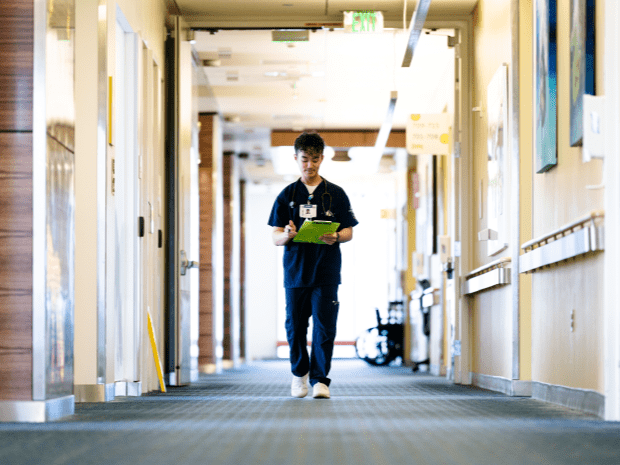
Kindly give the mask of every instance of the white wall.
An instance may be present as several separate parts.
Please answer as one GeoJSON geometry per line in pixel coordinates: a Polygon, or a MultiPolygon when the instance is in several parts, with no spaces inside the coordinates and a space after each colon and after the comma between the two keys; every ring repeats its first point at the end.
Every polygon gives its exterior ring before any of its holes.
{"type": "MultiPolygon", "coordinates": [[[[152,51],[154,59],[163,70],[164,58],[165,22],[167,9],[165,0],[108,0],[102,9],[99,0],[81,0],[76,3],[76,99],[78,103],[76,110],[76,239],[75,274],[76,278],[75,327],[75,385],[95,386],[113,382],[114,364],[114,324],[105,326],[106,352],[105,380],[99,378],[98,368],[101,346],[101,331],[105,321],[100,314],[102,303],[103,275],[105,271],[105,254],[100,253],[105,240],[105,222],[101,220],[106,208],[106,195],[110,190],[108,170],[114,153],[114,147],[107,144],[106,137],[107,118],[100,119],[101,110],[107,115],[107,99],[102,99],[101,95],[107,95],[107,78],[115,75],[115,34],[117,5],[123,12],[131,28],[152,51]],[[101,20],[107,25],[107,44],[100,53],[98,39],[98,27],[101,20]],[[98,65],[103,54],[104,60],[105,66],[98,65]]],[[[164,156],[160,152],[153,157],[164,156]]],[[[154,283],[152,289],[160,284],[154,283]]],[[[109,265],[108,272],[113,272],[109,265]]]]}
{"type": "Polygon", "coordinates": [[[278,323],[277,319],[278,297],[278,289],[283,287],[283,283],[278,280],[278,267],[283,267],[278,258],[278,249],[273,244],[271,237],[271,228],[267,223],[274,200],[284,186],[280,185],[265,186],[248,183],[246,187],[246,203],[245,207],[246,235],[246,325],[245,329],[247,361],[276,358],[276,350],[278,323]]]}
{"type": "Polygon", "coordinates": [[[98,96],[97,91],[97,55],[98,37],[91,32],[97,24],[97,0],[76,1],[76,36],[75,47],[77,73],[75,77],[76,115],[76,153],[75,160],[76,168],[75,187],[76,191],[75,206],[76,241],[75,248],[75,338],[74,342],[75,356],[75,385],[95,384],[97,380],[97,339],[96,335],[97,321],[97,230],[97,190],[92,188],[97,176],[97,161],[96,157],[98,96]]]}
{"type": "MultiPolygon", "coordinates": [[[[353,241],[341,245],[342,257],[342,284],[339,289],[340,307],[337,330],[337,341],[353,341],[366,329],[376,325],[375,308],[379,308],[385,316],[388,302],[392,297],[389,290],[395,286],[395,221],[391,219],[381,219],[381,210],[394,208],[396,196],[396,177],[405,173],[390,173],[352,179],[341,182],[337,179],[328,179],[344,188],[348,195],[355,214],[360,224],[354,228],[353,241]]],[[[274,200],[286,184],[275,184],[270,186],[247,184],[246,205],[246,342],[248,361],[286,355],[286,350],[276,353],[277,341],[287,341],[284,327],[285,311],[282,264],[282,249],[272,245],[270,228],[267,223],[274,200]]],[[[354,351],[337,347],[334,356],[353,356],[354,351]]]]}

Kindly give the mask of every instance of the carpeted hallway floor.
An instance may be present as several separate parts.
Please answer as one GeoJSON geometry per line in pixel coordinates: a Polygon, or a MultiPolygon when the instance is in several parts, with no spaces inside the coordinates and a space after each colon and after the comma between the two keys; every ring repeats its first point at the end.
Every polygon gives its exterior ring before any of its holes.
{"type": "Polygon", "coordinates": [[[526,398],[513,398],[483,390],[454,385],[442,378],[413,373],[405,367],[371,367],[360,361],[335,360],[332,369],[331,399],[290,399],[290,378],[287,361],[260,362],[218,375],[206,375],[191,386],[171,389],[167,393],[117,399],[107,404],[76,404],[76,415],[58,422],[45,424],[0,424],[0,464],[80,464],[150,464],[270,464],[356,464],[493,464],[620,464],[620,423],[610,423],[568,409],[526,398]]]}

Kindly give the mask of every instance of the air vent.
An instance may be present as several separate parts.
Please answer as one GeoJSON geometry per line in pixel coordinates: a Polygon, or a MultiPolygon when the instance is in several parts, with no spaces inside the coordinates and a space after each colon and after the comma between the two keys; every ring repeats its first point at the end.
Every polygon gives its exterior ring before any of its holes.
{"type": "Polygon", "coordinates": [[[272,115],[272,119],[275,120],[292,120],[305,119],[304,115],[297,114],[294,114],[290,115],[272,115]]]}
{"type": "Polygon", "coordinates": [[[218,48],[218,52],[217,50],[219,60],[220,59],[230,59],[232,56],[232,49],[230,48],[218,48]]]}
{"type": "Polygon", "coordinates": [[[221,60],[219,59],[204,59],[202,62],[203,66],[206,67],[217,67],[221,66],[221,60]]]}
{"type": "Polygon", "coordinates": [[[309,30],[276,30],[272,32],[272,42],[305,42],[309,41],[309,30]]]}
{"type": "Polygon", "coordinates": [[[260,63],[261,65],[272,66],[296,66],[296,65],[300,66],[305,65],[316,64],[318,63],[314,61],[300,60],[261,60],[260,63]]]}

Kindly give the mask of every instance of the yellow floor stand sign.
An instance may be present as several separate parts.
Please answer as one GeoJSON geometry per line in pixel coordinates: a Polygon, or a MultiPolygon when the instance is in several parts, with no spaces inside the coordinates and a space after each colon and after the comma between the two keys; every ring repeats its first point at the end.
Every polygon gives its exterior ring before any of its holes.
{"type": "Polygon", "coordinates": [[[153,326],[151,316],[149,311],[147,309],[148,324],[148,328],[152,349],[153,354],[158,376],[161,389],[165,394],[166,390],[165,384],[163,378],[163,374],[161,365],[159,355],[157,348],[153,326]]]}

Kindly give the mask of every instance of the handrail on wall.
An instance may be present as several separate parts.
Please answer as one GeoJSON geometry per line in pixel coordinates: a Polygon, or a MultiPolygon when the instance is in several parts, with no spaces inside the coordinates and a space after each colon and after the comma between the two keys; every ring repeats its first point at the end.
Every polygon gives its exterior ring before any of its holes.
{"type": "Polygon", "coordinates": [[[462,285],[461,292],[464,295],[471,294],[500,285],[508,284],[511,282],[510,277],[510,271],[511,257],[504,257],[484,265],[472,271],[465,276],[465,280],[462,285]]]}
{"type": "Polygon", "coordinates": [[[466,280],[476,276],[492,270],[492,269],[497,268],[504,267],[511,262],[511,257],[504,257],[484,265],[472,271],[465,276],[466,280]]]}
{"type": "Polygon", "coordinates": [[[549,233],[528,242],[520,247],[526,252],[520,256],[519,273],[531,272],[549,265],[563,261],[586,253],[604,250],[604,211],[593,211],[593,212],[549,233]]]}
{"type": "Polygon", "coordinates": [[[422,307],[426,308],[434,305],[438,305],[440,302],[440,288],[434,287],[432,288],[428,288],[424,290],[421,297],[422,301],[422,307]]]}

